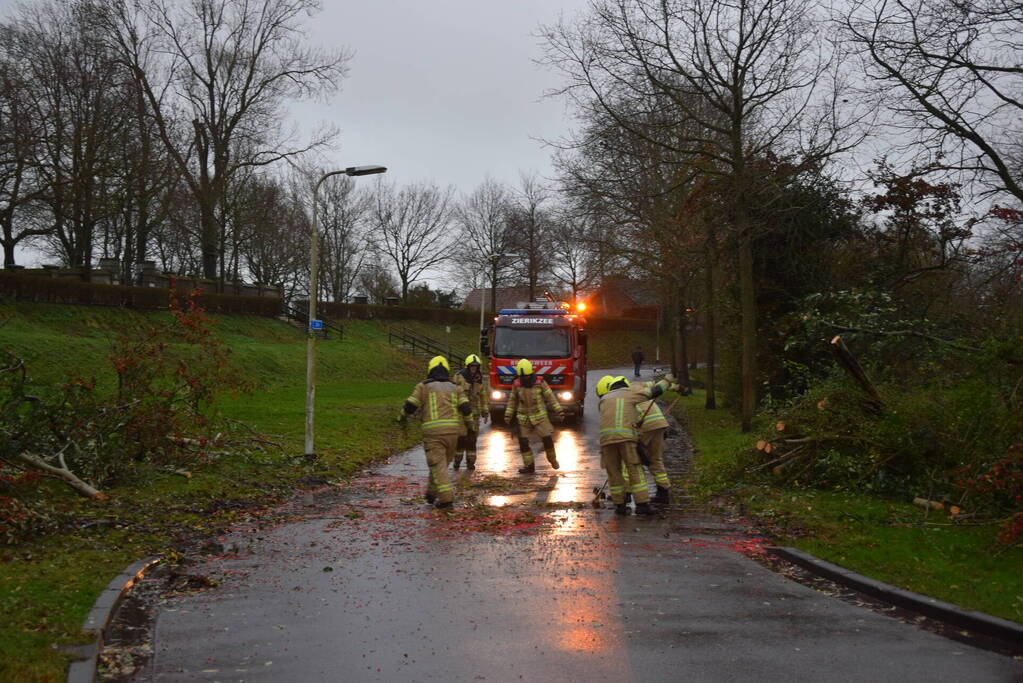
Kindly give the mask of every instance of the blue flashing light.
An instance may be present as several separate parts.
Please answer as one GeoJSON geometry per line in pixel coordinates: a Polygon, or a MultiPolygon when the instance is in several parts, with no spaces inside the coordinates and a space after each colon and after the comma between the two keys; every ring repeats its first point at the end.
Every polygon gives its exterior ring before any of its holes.
{"type": "Polygon", "coordinates": [[[569,315],[569,311],[562,309],[502,309],[499,313],[500,316],[511,315],[553,316],[564,316],[569,315]]]}

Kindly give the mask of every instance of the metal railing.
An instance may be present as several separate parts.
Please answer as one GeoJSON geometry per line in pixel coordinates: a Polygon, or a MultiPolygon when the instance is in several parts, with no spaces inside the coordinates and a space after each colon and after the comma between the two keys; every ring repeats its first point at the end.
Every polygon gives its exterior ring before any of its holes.
{"type": "Polygon", "coordinates": [[[449,344],[414,331],[406,327],[393,328],[388,331],[388,339],[390,344],[403,349],[414,355],[427,356],[441,355],[447,357],[451,366],[461,368],[467,354],[453,348],[449,344]]]}

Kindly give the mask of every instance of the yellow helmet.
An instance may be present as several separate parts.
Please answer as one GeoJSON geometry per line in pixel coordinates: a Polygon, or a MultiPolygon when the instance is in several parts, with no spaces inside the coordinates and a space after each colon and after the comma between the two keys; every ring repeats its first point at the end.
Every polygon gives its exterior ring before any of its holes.
{"type": "Polygon", "coordinates": [[[533,374],[534,371],[532,363],[527,359],[523,358],[518,361],[516,365],[516,374],[520,376],[529,375],[533,374]]]}
{"type": "Polygon", "coordinates": [[[441,366],[446,370],[450,372],[450,366],[448,360],[443,356],[438,355],[434,357],[429,361],[428,366],[428,372],[433,371],[436,367],[441,366]]]}
{"type": "Polygon", "coordinates": [[[611,387],[612,385],[620,383],[624,383],[625,387],[630,387],[631,385],[628,379],[624,376],[616,376],[611,383],[611,387]]]}
{"type": "Polygon", "coordinates": [[[598,380],[595,390],[597,396],[601,397],[608,393],[610,385],[614,382],[615,378],[609,375],[605,375],[598,380]]]}
{"type": "Polygon", "coordinates": [[[477,364],[482,366],[482,362],[478,355],[474,354],[469,354],[465,359],[464,364],[466,367],[472,364],[477,364]]]}

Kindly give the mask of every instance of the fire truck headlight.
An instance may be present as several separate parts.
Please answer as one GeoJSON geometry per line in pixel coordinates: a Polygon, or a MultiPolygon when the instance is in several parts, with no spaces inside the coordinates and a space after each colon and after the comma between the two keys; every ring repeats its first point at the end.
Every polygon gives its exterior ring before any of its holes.
{"type": "Polygon", "coordinates": [[[498,390],[494,390],[491,394],[491,399],[497,401],[503,400],[506,396],[505,392],[498,390]]]}
{"type": "Polygon", "coordinates": [[[574,398],[574,393],[570,391],[563,391],[558,394],[559,399],[566,402],[572,401],[574,398]]]}

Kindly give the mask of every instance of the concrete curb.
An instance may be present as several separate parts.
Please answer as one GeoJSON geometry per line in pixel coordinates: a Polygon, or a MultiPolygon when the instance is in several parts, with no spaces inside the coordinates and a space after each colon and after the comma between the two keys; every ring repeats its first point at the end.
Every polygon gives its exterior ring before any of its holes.
{"type": "Polygon", "coordinates": [[[774,555],[806,569],[813,573],[896,606],[908,609],[923,615],[952,625],[959,629],[966,630],[1017,645],[1023,644],[1023,625],[1015,622],[978,612],[965,609],[958,606],[872,579],[835,564],[824,561],[808,553],[789,547],[770,547],[769,551],[774,555]]]}
{"type": "Polygon", "coordinates": [[[153,566],[159,562],[160,558],[151,557],[139,561],[129,566],[112,580],[96,600],[83,625],[83,632],[93,634],[93,643],[74,650],[86,658],[72,662],[68,668],[67,683],[92,683],[96,678],[99,654],[103,647],[107,629],[114,613],[121,600],[126,596],[137,581],[153,566]]]}

